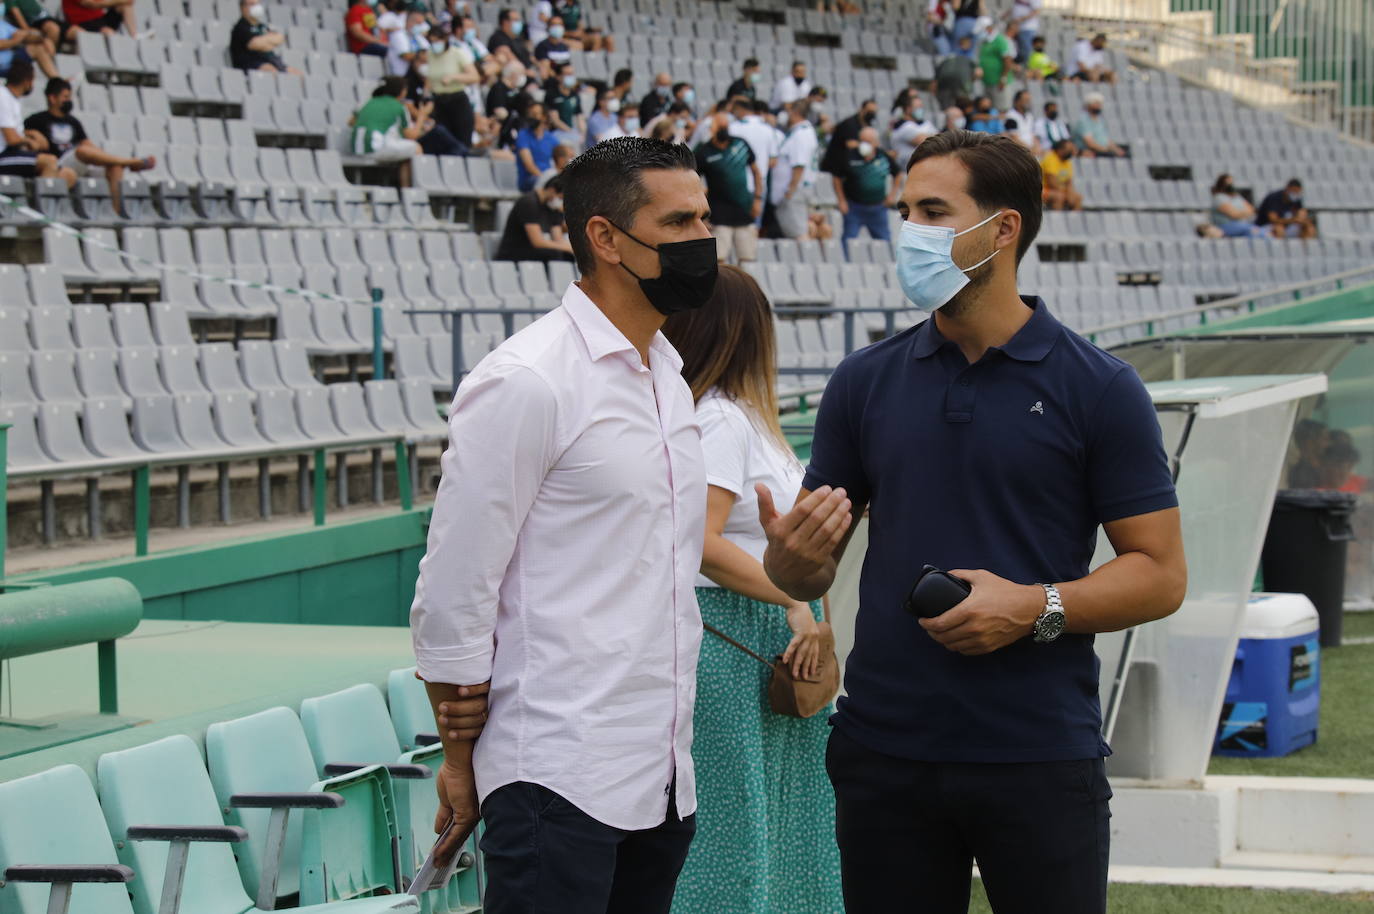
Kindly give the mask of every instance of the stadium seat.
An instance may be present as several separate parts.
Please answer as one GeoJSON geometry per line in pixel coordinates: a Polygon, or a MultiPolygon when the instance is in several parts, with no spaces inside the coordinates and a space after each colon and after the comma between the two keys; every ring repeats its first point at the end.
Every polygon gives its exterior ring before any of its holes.
{"type": "Polygon", "coordinates": [[[289,445],[306,443],[309,439],[303,431],[297,418],[294,392],[285,388],[259,389],[256,404],[259,429],[265,439],[276,445],[289,445]]]}
{"type": "MultiPolygon", "coordinates": [[[[182,394],[174,396],[173,409],[178,433],[188,448],[194,451],[222,451],[227,449],[226,443],[216,430],[214,417],[212,413],[214,398],[211,394],[182,394]]],[[[143,398],[154,402],[159,398],[143,398]]]]}
{"type": "Polygon", "coordinates": [[[135,443],[130,433],[124,403],[115,396],[85,400],[82,404],[82,423],[88,445],[97,456],[114,459],[129,459],[147,456],[146,452],[135,443]]]}
{"type": "Polygon", "coordinates": [[[440,430],[433,425],[425,426],[415,424],[403,406],[399,383],[394,380],[372,380],[364,383],[364,395],[369,417],[373,424],[388,434],[402,435],[411,440],[433,440],[447,435],[447,426],[440,430]]]}
{"type": "Polygon", "coordinates": [[[252,406],[252,400],[248,395],[241,393],[223,392],[213,387],[217,391],[213,394],[212,411],[216,433],[232,448],[259,449],[270,444],[259,429],[252,406]]]}
{"type": "Polygon", "coordinates": [[[33,354],[31,367],[34,390],[40,402],[78,404],[84,397],[77,384],[75,365],[76,353],[69,351],[38,351],[33,354]]]}
{"type": "MultiPolygon", "coordinates": [[[[447,422],[439,416],[433,392],[435,384],[424,379],[409,379],[400,381],[401,395],[410,424],[422,432],[426,440],[446,440],[448,435],[447,422]]],[[[448,386],[446,381],[440,389],[447,390],[448,386]]]]}
{"type": "Polygon", "coordinates": [[[43,402],[38,405],[37,420],[39,439],[44,451],[60,463],[91,461],[95,457],[83,438],[78,420],[80,406],[75,403],[59,403],[43,402]]]}
{"type": "MultiPolygon", "coordinates": [[[[76,344],[82,349],[114,349],[116,345],[112,329],[110,312],[108,308],[102,305],[78,305],[72,308],[72,329],[76,344]]],[[[23,334],[22,330],[11,330],[6,324],[6,311],[0,308],[0,346],[5,346],[10,333],[16,334],[9,342],[19,342],[23,334]]]]}
{"type": "Polygon", "coordinates": [[[189,448],[178,430],[175,406],[176,398],[172,396],[148,396],[134,399],[132,405],[131,430],[133,441],[141,448],[150,452],[163,455],[187,452],[189,448]]]}
{"type": "Polygon", "coordinates": [[[0,350],[0,403],[7,406],[36,404],[38,398],[33,385],[30,372],[31,353],[27,351],[8,351],[0,350]]]}
{"type": "Polygon", "coordinates": [[[119,397],[125,410],[131,408],[132,402],[123,392],[119,379],[116,363],[117,353],[114,349],[90,349],[82,348],[76,352],[75,368],[79,387],[86,398],[105,397],[119,397]]]}
{"type": "Polygon", "coordinates": [[[336,383],[327,386],[332,411],[335,422],[347,438],[376,438],[382,431],[370,419],[362,385],[355,383],[336,383]]]}
{"type": "Polygon", "coordinates": [[[160,377],[158,350],[154,348],[132,348],[124,347],[118,353],[119,374],[125,391],[131,396],[161,395],[168,392],[160,377]]]}
{"type": "Polygon", "coordinates": [[[311,371],[305,350],[289,340],[278,340],[272,343],[279,375],[286,386],[295,389],[315,389],[323,386],[311,371]]]}
{"type": "Polygon", "coordinates": [[[43,350],[72,349],[73,345],[71,333],[72,308],[59,306],[45,306],[31,309],[29,315],[30,338],[35,349],[43,350]]]}

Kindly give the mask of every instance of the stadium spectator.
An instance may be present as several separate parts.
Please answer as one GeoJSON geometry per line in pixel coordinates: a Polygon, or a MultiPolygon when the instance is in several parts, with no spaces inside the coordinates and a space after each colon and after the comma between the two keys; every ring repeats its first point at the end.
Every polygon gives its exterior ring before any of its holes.
{"type": "Polygon", "coordinates": [[[531,98],[526,91],[527,77],[525,68],[517,61],[512,61],[502,67],[499,80],[492,84],[485,101],[485,114],[503,121],[514,115],[522,115],[531,98]]]}
{"type": "Polygon", "coordinates": [[[741,74],[728,88],[726,94],[727,98],[745,97],[752,101],[757,98],[757,86],[762,77],[760,64],[757,58],[746,58],[743,64],[741,74]]]}
{"type": "Polygon", "coordinates": [[[958,96],[967,96],[971,94],[974,80],[981,75],[972,56],[973,39],[971,35],[964,35],[959,38],[957,43],[960,50],[968,50],[969,54],[957,53],[944,58],[936,65],[934,93],[941,108],[949,108],[958,96]]]}
{"type": "Polygon", "coordinates": [[[429,43],[428,34],[430,28],[422,11],[413,8],[406,11],[402,28],[391,31],[388,39],[387,70],[392,75],[405,75],[418,61],[419,56],[427,52],[429,43]]]}
{"type": "Polygon", "coordinates": [[[666,109],[672,101],[673,91],[673,83],[671,75],[665,72],[660,72],[655,75],[653,85],[649,92],[644,95],[639,104],[640,115],[646,122],[651,121],[666,109]]]}
{"type": "Polygon", "coordinates": [[[1369,487],[1367,478],[1354,472],[1360,460],[1360,453],[1354,446],[1348,433],[1341,431],[1332,431],[1331,442],[1322,453],[1319,488],[1357,494],[1365,492],[1369,487]]]}
{"type": "Polygon", "coordinates": [[[717,238],[717,260],[724,262],[734,253],[740,263],[757,260],[757,229],[755,224],[762,210],[763,174],[747,142],[731,135],[729,129],[729,115],[717,112],[711,119],[712,133],[710,140],[697,146],[694,151],[697,171],[704,177],[711,216],[712,234],[717,238]],[[750,191],[752,174],[752,186],[761,190],[756,193],[750,191]]]}
{"type": "Polygon", "coordinates": [[[1058,103],[1051,100],[1044,105],[1044,116],[1036,121],[1036,134],[1043,149],[1051,149],[1062,140],[1072,140],[1072,131],[1068,125],[1060,119],[1060,112],[1058,103]]]}
{"type": "MultiPolygon", "coordinates": [[[[765,122],[762,114],[768,110],[766,104],[760,103],[762,111],[756,109],[755,105],[741,97],[731,103],[730,110],[733,120],[728,129],[732,136],[745,140],[749,145],[760,173],[766,179],[772,171],[779,153],[780,140],[777,129],[765,122]]],[[[749,191],[762,198],[767,184],[761,184],[756,187],[753,183],[753,172],[749,172],[749,191]]],[[[761,211],[758,220],[762,218],[761,211]]]]}
{"type": "Polygon", "coordinates": [[[978,27],[978,19],[983,16],[983,0],[955,0],[954,27],[955,54],[963,56],[973,57],[976,49],[973,44],[978,27]],[[967,46],[960,40],[965,37],[969,38],[970,42],[967,46]]]}
{"type": "Polygon", "coordinates": [[[610,54],[616,50],[614,35],[584,23],[585,17],[580,0],[554,0],[554,11],[563,19],[568,40],[576,47],[589,51],[604,51],[610,54]]]}
{"type": "Polygon", "coordinates": [[[1084,113],[1075,124],[1073,130],[1073,139],[1083,158],[1122,158],[1128,156],[1128,150],[1113,142],[1103,115],[1105,99],[1101,93],[1094,92],[1088,94],[1084,100],[1084,113]]]}
{"type": "Polygon", "coordinates": [[[56,155],[59,169],[70,169],[77,178],[92,177],[96,170],[103,170],[115,209],[121,211],[121,190],[125,170],[139,172],[154,168],[156,157],[126,157],[113,155],[100,148],[87,134],[81,122],[73,114],[72,86],[68,81],[59,77],[50,80],[45,88],[47,109],[29,116],[24,123],[25,131],[39,135],[44,141],[39,151],[56,155]]]}
{"type": "Polygon", "coordinates": [[[24,58],[12,62],[7,75],[5,86],[0,89],[0,134],[4,141],[4,148],[0,152],[0,174],[25,178],[54,177],[63,179],[70,187],[76,183],[77,177],[72,168],[60,166],[57,154],[45,150],[47,142],[37,131],[28,131],[23,121],[21,99],[34,91],[35,73],[32,62],[24,58]]]}
{"type": "Polygon", "coordinates": [[[475,127],[475,111],[467,89],[478,84],[481,78],[470,51],[459,41],[452,36],[448,27],[441,24],[435,28],[430,37],[426,78],[427,90],[435,104],[433,117],[462,143],[470,144],[475,127]]]}
{"type": "Polygon", "coordinates": [[[967,118],[962,107],[958,105],[950,105],[944,109],[943,115],[944,125],[941,132],[946,132],[954,130],[962,130],[966,128],[967,124],[967,118]]]}
{"type": "Polygon", "coordinates": [[[676,103],[685,106],[691,116],[695,119],[696,105],[696,93],[692,84],[685,81],[674,83],[671,88],[671,94],[670,109],[676,103]]]}
{"type": "MultiPolygon", "coordinates": [[[[1046,44],[1044,36],[1036,36],[1031,43],[1031,52],[1025,63],[1025,71],[1028,78],[1032,80],[1057,82],[1063,78],[1058,63],[1053,60],[1045,50],[1046,44]]],[[[1055,93],[1059,89],[1050,86],[1051,93],[1055,93]]]]}
{"type": "Polygon", "coordinates": [[[619,112],[623,102],[608,90],[599,94],[595,108],[587,120],[586,145],[592,146],[609,137],[613,128],[617,125],[619,112]]]}
{"type": "Polygon", "coordinates": [[[835,127],[829,138],[826,150],[820,164],[820,169],[832,175],[843,176],[847,171],[849,155],[858,145],[860,132],[867,127],[876,127],[878,109],[875,99],[869,98],[862,101],[857,112],[841,121],[835,127]]]}
{"type": "Polygon", "coordinates": [[[616,121],[608,131],[603,135],[602,139],[610,139],[625,136],[639,135],[642,126],[637,105],[633,101],[620,107],[616,121]]]}
{"type": "Polygon", "coordinates": [[[230,39],[230,53],[232,65],[236,68],[247,71],[258,70],[296,75],[301,75],[300,71],[287,66],[280,55],[280,50],[285,44],[286,39],[284,34],[271,28],[264,20],[266,6],[259,0],[240,0],[241,17],[233,27],[230,39]]]}
{"type": "Polygon", "coordinates": [[[116,34],[122,25],[129,37],[137,37],[137,26],[134,0],[62,0],[63,18],[65,22],[65,34],[68,40],[75,44],[79,31],[96,32],[107,35],[116,34]]]}
{"type": "Polygon", "coordinates": [[[641,107],[640,116],[644,133],[653,136],[660,123],[669,123],[673,128],[671,141],[677,143],[688,143],[694,147],[709,139],[709,131],[710,117],[702,118],[700,127],[693,119],[690,112],[682,102],[673,102],[667,109],[656,117],[646,122],[641,107]],[[694,137],[696,132],[704,132],[700,138],[694,137]]]}
{"type": "Polygon", "coordinates": [[[612,79],[612,85],[608,91],[623,103],[632,97],[634,74],[630,68],[621,68],[616,71],[612,79]]]}
{"type": "Polygon", "coordinates": [[[525,68],[534,69],[535,63],[529,46],[523,37],[524,23],[519,12],[509,8],[504,8],[499,12],[498,27],[486,43],[491,53],[496,54],[501,48],[506,48],[525,68]]]}
{"type": "Polygon", "coordinates": [[[1006,131],[1030,151],[1039,161],[1045,150],[1038,134],[1038,124],[1033,112],[1030,92],[1024,89],[1017,92],[1013,100],[1011,111],[1007,112],[1004,123],[1006,131]]]}
{"type": "Polygon", "coordinates": [[[535,0],[531,6],[526,20],[526,27],[524,37],[530,42],[532,46],[536,46],[548,36],[549,25],[554,14],[552,0],[535,0]]]}
{"type": "Polygon", "coordinates": [[[927,116],[923,100],[919,94],[913,94],[910,98],[890,136],[890,145],[894,160],[899,166],[904,166],[917,146],[925,139],[939,132],[933,120],[927,116]]]}
{"type": "Polygon", "coordinates": [[[480,40],[475,20],[470,16],[464,16],[461,20],[461,32],[454,32],[455,36],[459,39],[473,57],[474,62],[480,63],[490,56],[490,49],[480,40]]]}
{"type": "Polygon", "coordinates": [[[1080,39],[1074,46],[1072,60],[1070,78],[1081,81],[1115,83],[1117,75],[1108,65],[1105,50],[1107,43],[1107,35],[1100,33],[1089,39],[1080,39]]]}
{"type": "Polygon", "coordinates": [[[530,191],[541,174],[552,166],[552,152],[559,141],[550,128],[544,104],[532,101],[525,110],[524,124],[518,132],[514,146],[518,168],[518,186],[521,191],[530,191]]]}
{"type": "Polygon", "coordinates": [[[542,73],[546,78],[552,74],[555,67],[571,60],[571,46],[564,40],[565,30],[561,17],[554,15],[550,20],[548,35],[536,45],[534,54],[542,73]]]}
{"type": "Polygon", "coordinates": [[[1082,207],[1082,196],[1075,188],[1073,182],[1074,174],[1072,160],[1077,151],[1071,140],[1063,139],[1054,144],[1052,150],[1040,161],[1043,183],[1043,202],[1049,209],[1079,211],[1082,207]]]}
{"type": "Polygon", "coordinates": [[[548,113],[550,126],[557,136],[560,143],[580,146],[587,129],[586,120],[583,115],[580,97],[580,83],[569,61],[553,66],[553,72],[544,85],[544,103],[548,113]]]}
{"type": "MultiPolygon", "coordinates": [[[[419,141],[424,131],[423,124],[415,122],[410,110],[403,100],[406,93],[406,80],[399,76],[386,76],[369,100],[349,119],[352,129],[351,150],[354,155],[368,158],[376,164],[397,164],[399,168],[398,178],[400,186],[409,187],[411,183],[411,162],[424,153],[419,141]]],[[[427,116],[429,112],[423,106],[419,111],[427,116]]]]}
{"type": "Polygon", "coordinates": [[[48,51],[46,41],[38,30],[30,28],[19,28],[4,20],[0,20],[0,77],[7,74],[14,62],[20,60],[36,62],[47,76],[57,76],[52,55],[48,51]]]}
{"type": "Polygon", "coordinates": [[[1260,237],[1268,234],[1270,230],[1255,223],[1256,209],[1244,196],[1237,192],[1230,174],[1222,174],[1217,179],[1212,189],[1211,224],[1217,226],[1225,237],[1260,237]]]}
{"type": "Polygon", "coordinates": [[[886,151],[879,148],[877,131],[871,127],[865,127],[860,131],[857,146],[846,151],[843,173],[833,177],[837,205],[844,218],[842,240],[848,253],[848,242],[859,237],[861,230],[866,228],[872,238],[890,242],[889,215],[899,190],[898,179],[903,173],[886,151]]]}
{"type": "Polygon", "coordinates": [[[778,125],[786,130],[786,136],[779,149],[771,175],[770,197],[778,230],[785,237],[796,239],[806,238],[809,233],[812,189],[816,176],[813,165],[818,146],[815,129],[807,117],[807,101],[800,100],[784,108],[778,115],[778,125]]]}
{"type": "Polygon", "coordinates": [[[386,35],[378,29],[378,15],[372,3],[359,0],[352,4],[345,15],[345,30],[348,49],[351,53],[383,57],[387,55],[386,35]]]}
{"type": "Polygon", "coordinates": [[[1010,23],[1016,26],[1015,38],[1017,43],[1017,62],[1026,65],[1033,50],[1033,42],[1039,31],[1039,16],[1045,0],[1014,0],[1010,14],[1010,23]]]}
{"type": "Polygon", "coordinates": [[[1312,239],[1317,237],[1316,225],[1310,213],[1304,208],[1302,194],[1303,187],[1300,179],[1292,178],[1285,187],[1269,193],[1261,203],[1255,217],[1255,224],[1270,230],[1275,238],[1293,238],[1312,239]]]}
{"type": "Polygon", "coordinates": [[[936,56],[943,57],[953,53],[954,0],[929,0],[926,15],[927,35],[935,50],[936,56]]]}
{"type": "MultiPolygon", "coordinates": [[[[6,20],[19,29],[32,29],[38,31],[46,43],[45,49],[50,55],[55,54],[63,36],[60,22],[52,15],[40,0],[5,0],[4,7],[6,20]]],[[[51,77],[57,75],[44,72],[51,77]]]]}
{"type": "Polygon", "coordinates": [[[1017,69],[1015,62],[1015,41],[1017,37],[1017,25],[1009,24],[1001,31],[995,31],[980,45],[978,56],[985,93],[991,101],[992,107],[999,111],[1006,111],[1010,102],[1008,84],[1011,76],[1017,69]]]}
{"type": "Polygon", "coordinates": [[[652,128],[643,128],[640,132],[648,132],[649,138],[667,143],[677,143],[677,128],[673,121],[660,118],[652,128]]]}
{"type": "Polygon", "coordinates": [[[1293,436],[1294,445],[1297,451],[1297,459],[1289,471],[1287,484],[1289,488],[1314,488],[1319,485],[1322,477],[1321,469],[1322,457],[1330,442],[1330,432],[1326,424],[1312,418],[1305,418],[1296,423],[1293,436]]]}
{"type": "Polygon", "coordinates": [[[967,129],[976,132],[995,134],[1003,133],[1003,119],[1000,111],[994,107],[991,99],[986,96],[980,96],[975,100],[973,113],[968,119],[967,129]]]}
{"type": "Polygon", "coordinates": [[[807,74],[807,68],[805,63],[801,61],[793,61],[790,74],[779,79],[773,88],[769,103],[770,110],[777,111],[786,105],[808,96],[813,91],[813,85],[807,74]]]}
{"type": "MultiPolygon", "coordinates": [[[[691,121],[685,133],[688,145],[694,148],[703,143],[709,142],[714,128],[714,116],[718,113],[729,113],[729,105],[728,100],[722,100],[710,106],[701,118],[691,121]]],[[[690,112],[675,111],[671,105],[666,115],[675,119],[681,116],[690,119],[690,112]]],[[[675,103],[679,108],[681,103],[675,103]]]]}
{"type": "Polygon", "coordinates": [[[572,261],[572,249],[564,228],[562,180],[557,171],[541,176],[534,186],[516,201],[509,215],[494,259],[500,261],[572,261]]]}

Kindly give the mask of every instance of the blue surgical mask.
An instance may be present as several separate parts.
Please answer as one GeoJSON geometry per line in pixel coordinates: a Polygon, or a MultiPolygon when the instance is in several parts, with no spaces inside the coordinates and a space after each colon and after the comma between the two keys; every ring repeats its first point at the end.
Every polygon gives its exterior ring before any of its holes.
{"type": "Polygon", "coordinates": [[[638,131],[640,127],[640,119],[637,117],[630,117],[625,119],[624,128],[628,133],[634,133],[638,131]]]}
{"type": "Polygon", "coordinates": [[[548,33],[549,37],[555,40],[561,39],[565,33],[564,27],[560,25],[549,26],[548,33]]]}
{"type": "Polygon", "coordinates": [[[577,85],[577,77],[572,74],[567,74],[562,77],[562,85],[567,88],[575,88],[577,85]]]}
{"type": "Polygon", "coordinates": [[[655,87],[655,91],[659,96],[667,97],[671,91],[671,87],[660,85],[655,87]]]}
{"type": "Polygon", "coordinates": [[[477,33],[475,29],[466,29],[463,34],[463,40],[466,42],[475,42],[477,39],[477,33]]]}
{"type": "Polygon", "coordinates": [[[513,23],[512,28],[513,33],[517,36],[522,35],[524,28],[524,22],[519,20],[513,23]]]}
{"type": "Polygon", "coordinates": [[[693,105],[696,99],[695,89],[690,89],[685,90],[682,96],[682,101],[689,106],[693,105]]]}
{"type": "Polygon", "coordinates": [[[1000,250],[996,250],[984,260],[967,268],[959,268],[952,258],[952,247],[955,238],[979,228],[1001,215],[1001,210],[962,232],[955,232],[952,228],[904,222],[899,237],[896,255],[896,269],[899,283],[908,300],[917,308],[930,314],[946,304],[969,283],[968,273],[989,262],[1000,250]]]}
{"type": "Polygon", "coordinates": [[[430,52],[436,56],[445,53],[448,48],[448,43],[445,41],[435,41],[430,44],[430,52]]]}

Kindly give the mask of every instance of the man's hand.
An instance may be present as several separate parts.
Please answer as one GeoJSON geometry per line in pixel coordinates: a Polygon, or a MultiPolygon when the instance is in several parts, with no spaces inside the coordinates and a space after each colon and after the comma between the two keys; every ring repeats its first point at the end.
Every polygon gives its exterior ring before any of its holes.
{"type": "Polygon", "coordinates": [[[848,203],[846,199],[842,197],[837,199],[837,210],[843,215],[848,213],[849,209],[848,203]]]}
{"type": "Polygon", "coordinates": [[[771,493],[764,484],[756,484],[760,521],[768,540],[766,557],[770,576],[777,580],[799,581],[821,570],[830,558],[850,527],[852,505],[843,488],[820,487],[801,500],[784,516],[775,509],[771,493]]]}
{"type": "Polygon", "coordinates": [[[752,202],[750,211],[752,219],[757,220],[762,212],[762,198],[758,197],[755,197],[752,202]]]}
{"type": "Polygon", "coordinates": [[[1038,585],[1019,585],[984,570],[951,570],[951,574],[971,584],[973,590],[962,602],[937,617],[918,620],[921,626],[938,642],[949,650],[968,656],[987,654],[1000,649],[1030,634],[1046,603],[1045,591],[1038,585]]]}
{"type": "Polygon", "coordinates": [[[434,827],[437,835],[442,833],[452,818],[454,827],[443,842],[435,845],[436,859],[447,861],[453,856],[472,833],[480,818],[480,812],[470,754],[466,759],[455,763],[447,758],[435,776],[439,805],[434,827]]]}
{"type": "Polygon", "coordinates": [[[488,695],[490,682],[477,685],[460,687],[459,693],[463,698],[457,702],[446,701],[439,703],[436,721],[443,736],[450,740],[474,740],[479,737],[487,720],[488,710],[488,695]]]}

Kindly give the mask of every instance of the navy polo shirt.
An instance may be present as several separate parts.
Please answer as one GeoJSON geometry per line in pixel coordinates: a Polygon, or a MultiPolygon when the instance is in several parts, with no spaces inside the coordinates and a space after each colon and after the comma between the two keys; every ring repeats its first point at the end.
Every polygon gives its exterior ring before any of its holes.
{"type": "Polygon", "coordinates": [[[862,569],[854,648],[846,664],[845,687],[833,724],[873,751],[915,760],[970,762],[1033,762],[1095,758],[1111,753],[1101,734],[1097,663],[1091,635],[1067,633],[1051,644],[1036,644],[1029,636],[990,654],[968,658],[941,647],[901,606],[921,567],[984,569],[1021,584],[1073,581],[1087,575],[1099,524],[1178,505],[1155,410],[1135,369],[1063,327],[1039,298],[1025,297],[1034,314],[1006,345],[992,348],[972,366],[931,320],[852,354],[834,371],[820,408],[804,487],[843,486],[857,502],[869,503],[869,545],[862,569]]]}

